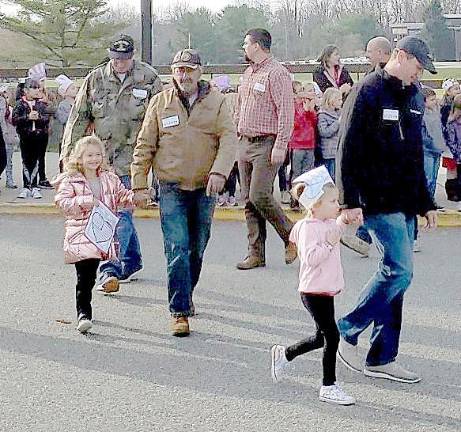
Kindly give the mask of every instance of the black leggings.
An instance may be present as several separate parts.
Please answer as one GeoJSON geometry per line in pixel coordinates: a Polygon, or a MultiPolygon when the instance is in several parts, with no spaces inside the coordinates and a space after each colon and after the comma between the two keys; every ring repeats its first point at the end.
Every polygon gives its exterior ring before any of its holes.
{"type": "Polygon", "coordinates": [[[77,317],[83,315],[91,320],[92,318],[92,309],[91,305],[92,295],[92,290],[95,283],[97,271],[100,261],[99,259],[87,259],[75,263],[76,272],[77,274],[76,297],[76,301],[77,317]]]}
{"type": "Polygon", "coordinates": [[[316,327],[316,334],[302,340],[286,349],[286,357],[288,361],[292,361],[296,357],[302,354],[324,347],[323,356],[323,385],[328,386],[333,385],[336,380],[336,356],[339,340],[339,332],[335,321],[334,312],[334,297],[317,295],[312,295],[301,293],[301,299],[305,307],[314,319],[316,327]]]}

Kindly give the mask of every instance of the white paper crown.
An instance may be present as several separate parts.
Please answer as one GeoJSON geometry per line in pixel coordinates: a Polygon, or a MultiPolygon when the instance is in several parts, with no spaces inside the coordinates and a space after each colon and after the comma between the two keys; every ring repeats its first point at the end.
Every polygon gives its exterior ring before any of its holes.
{"type": "Polygon", "coordinates": [[[322,197],[324,193],[323,188],[326,184],[330,183],[334,184],[334,182],[325,166],[322,165],[299,176],[291,182],[294,184],[299,183],[304,183],[306,186],[298,200],[303,207],[308,208],[322,197]]]}
{"type": "Polygon", "coordinates": [[[58,93],[62,96],[65,96],[65,94],[67,90],[73,83],[73,81],[65,75],[64,76],[63,74],[56,77],[55,80],[58,84],[59,85],[58,89],[58,93]]]}
{"type": "Polygon", "coordinates": [[[46,79],[46,72],[45,63],[38,63],[29,69],[28,73],[28,77],[35,81],[41,81],[45,79],[46,79]]]}

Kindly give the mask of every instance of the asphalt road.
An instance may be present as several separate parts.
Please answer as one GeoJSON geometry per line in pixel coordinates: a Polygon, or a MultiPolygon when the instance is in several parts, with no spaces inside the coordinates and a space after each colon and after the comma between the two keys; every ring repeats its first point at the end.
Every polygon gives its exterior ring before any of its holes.
{"type": "MultiPolygon", "coordinates": [[[[75,276],[73,266],[64,266],[61,248],[62,220],[56,217],[2,216],[0,220],[0,268],[2,273],[0,312],[0,432],[165,431],[378,431],[461,431],[461,343],[459,257],[461,229],[446,229],[422,236],[423,251],[415,256],[415,279],[406,297],[400,361],[423,375],[422,383],[409,385],[371,379],[338,366],[338,379],[358,401],[354,407],[337,407],[320,402],[317,397],[321,374],[321,352],[310,353],[293,361],[283,382],[272,384],[269,371],[269,348],[274,343],[293,343],[312,331],[314,326],[303,309],[296,291],[297,265],[287,266],[282,261],[283,246],[271,230],[267,248],[267,268],[240,273],[233,266],[245,253],[245,231],[243,223],[225,222],[215,223],[195,301],[198,317],[191,319],[192,336],[178,340],[170,336],[166,296],[165,264],[159,221],[137,220],[145,261],[145,269],[139,281],[123,287],[119,294],[110,297],[94,293],[94,326],[91,334],[82,337],[75,329],[74,294],[75,276]]],[[[376,258],[363,259],[344,249],[343,254],[347,288],[337,299],[337,316],[351,308],[362,285],[376,268],[376,258]]],[[[363,336],[360,343],[366,346],[367,340],[363,336]]]]}

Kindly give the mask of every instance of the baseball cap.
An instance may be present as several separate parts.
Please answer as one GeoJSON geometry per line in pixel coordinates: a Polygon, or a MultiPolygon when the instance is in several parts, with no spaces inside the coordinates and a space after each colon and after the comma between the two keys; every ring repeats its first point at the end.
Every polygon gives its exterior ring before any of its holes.
{"type": "Polygon", "coordinates": [[[134,41],[132,37],[128,35],[121,34],[112,42],[108,51],[110,59],[122,59],[124,60],[132,58],[134,54],[134,41]]]}
{"type": "Polygon", "coordinates": [[[396,47],[415,57],[422,66],[432,74],[436,74],[437,72],[434,65],[427,44],[423,40],[413,36],[405,36],[397,42],[396,47]]]}
{"type": "Polygon", "coordinates": [[[185,49],[176,53],[173,59],[171,66],[174,67],[187,67],[195,69],[202,64],[199,52],[193,49],[185,49]]]}

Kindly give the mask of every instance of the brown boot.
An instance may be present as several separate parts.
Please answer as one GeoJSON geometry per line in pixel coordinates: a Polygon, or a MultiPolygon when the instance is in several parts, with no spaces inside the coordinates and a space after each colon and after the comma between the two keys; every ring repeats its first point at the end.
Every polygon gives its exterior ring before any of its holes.
{"type": "Polygon", "coordinates": [[[265,260],[262,258],[253,255],[249,255],[241,262],[240,262],[236,265],[237,269],[243,270],[247,270],[259,267],[265,267],[265,260]]]}
{"type": "Polygon", "coordinates": [[[105,293],[114,293],[119,291],[119,280],[114,276],[108,276],[103,282],[96,287],[96,290],[105,293]]]}
{"type": "Polygon", "coordinates": [[[290,264],[294,262],[296,260],[297,256],[297,248],[295,244],[289,241],[285,248],[285,262],[286,264],[290,264]]]}
{"type": "Polygon", "coordinates": [[[190,332],[188,320],[188,317],[182,316],[180,317],[173,317],[172,320],[172,326],[171,324],[172,331],[172,335],[178,337],[182,337],[189,336],[190,332]]]}

